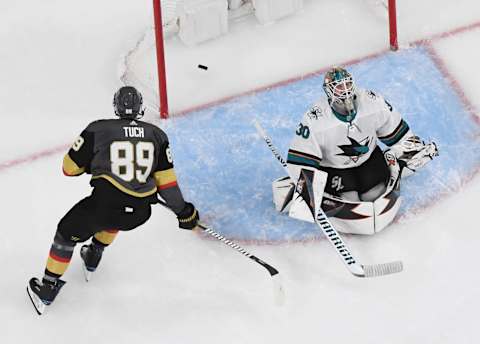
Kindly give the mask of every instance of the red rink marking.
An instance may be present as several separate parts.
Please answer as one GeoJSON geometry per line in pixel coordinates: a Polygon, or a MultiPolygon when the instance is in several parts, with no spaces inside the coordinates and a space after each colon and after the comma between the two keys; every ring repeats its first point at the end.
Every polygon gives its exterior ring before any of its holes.
{"type": "MultiPolygon", "coordinates": [[[[436,41],[474,30],[480,28],[480,21],[466,26],[461,27],[410,43],[409,46],[421,46],[425,47],[432,60],[440,71],[448,81],[467,111],[472,116],[475,123],[480,125],[480,119],[474,106],[465,93],[460,83],[453,75],[448,68],[445,62],[435,50],[432,44],[436,41]]],[[[183,110],[174,115],[183,115],[225,103],[233,99],[253,94],[286,85],[294,82],[325,73],[331,67],[327,66],[313,72],[281,81],[265,86],[230,96],[211,102],[183,110]]],[[[23,164],[35,162],[37,160],[49,157],[59,153],[66,152],[71,145],[69,143],[37,152],[18,158],[0,163],[0,173],[10,168],[23,164]]],[[[245,239],[240,237],[230,239],[242,244],[265,245],[278,245],[285,244],[286,241],[279,241],[255,239],[245,239]]],[[[349,60],[338,64],[346,66],[353,65],[371,59],[375,58],[391,51],[386,49],[381,51],[358,58],[349,60]]],[[[426,210],[439,201],[446,199],[451,193],[446,191],[438,195],[429,203],[423,206],[411,210],[411,213],[417,213],[426,210]]],[[[458,185],[452,188],[456,191],[460,189],[470,182],[480,171],[480,164],[476,169],[464,177],[458,185]]],[[[293,239],[288,241],[290,243],[307,243],[325,239],[324,235],[320,235],[305,239],[293,239]]],[[[410,215],[404,214],[394,220],[394,223],[399,223],[410,215]]],[[[347,234],[342,234],[342,236],[350,236],[347,234]]],[[[207,239],[213,239],[209,237],[204,237],[207,239]]],[[[480,135],[476,138],[480,139],[480,135]]]]}
{"type": "Polygon", "coordinates": [[[475,107],[471,102],[465,93],[462,87],[460,82],[455,78],[448,68],[445,62],[439,55],[436,51],[431,43],[427,43],[423,45],[430,57],[437,67],[438,70],[442,73],[444,77],[449,83],[452,88],[457,95],[457,96],[464,106],[467,112],[469,113],[476,124],[480,125],[480,118],[477,114],[475,107]]]}
{"type": "MultiPolygon", "coordinates": [[[[312,77],[325,73],[330,67],[329,65],[318,70],[299,76],[280,81],[269,85],[260,87],[210,102],[200,105],[188,108],[175,113],[175,116],[188,114],[188,113],[212,107],[240,97],[254,94],[258,92],[269,90],[274,88],[281,87],[294,82],[312,77]]],[[[435,41],[450,37],[480,28],[480,22],[471,24],[453,29],[453,30],[433,35],[427,38],[415,41],[409,44],[411,46],[430,46],[435,41]]],[[[345,61],[337,64],[340,65],[347,66],[357,64],[363,61],[375,58],[391,51],[388,49],[384,49],[384,50],[361,57],[345,61]]],[[[443,62],[440,64],[441,59],[438,56],[438,61],[434,60],[435,64],[446,66],[443,62]]],[[[463,91],[459,93],[465,95],[463,91]]],[[[449,78],[450,80],[454,80],[454,78],[449,78]]],[[[457,90],[461,90],[460,86],[457,90]]]]}
{"type": "Polygon", "coordinates": [[[61,152],[65,152],[71,145],[63,145],[37,152],[29,155],[4,162],[0,163],[0,173],[10,168],[26,163],[30,163],[40,159],[48,157],[61,152]]]}
{"type": "MultiPolygon", "coordinates": [[[[327,66],[315,71],[295,77],[284,80],[265,86],[260,87],[240,93],[207,103],[200,105],[188,108],[175,113],[174,116],[184,115],[192,112],[197,111],[208,108],[225,103],[231,100],[245,96],[251,95],[256,93],[280,87],[302,80],[317,76],[326,72],[331,66],[327,66]]],[[[343,63],[338,64],[346,66],[355,64],[371,59],[375,58],[384,54],[390,52],[390,50],[386,49],[385,50],[370,54],[363,57],[350,60],[343,63]]]]}
{"type": "MultiPolygon", "coordinates": [[[[433,60],[439,69],[450,82],[453,88],[469,113],[474,117],[475,123],[480,124],[480,118],[478,117],[475,109],[463,90],[460,84],[449,71],[445,63],[432,47],[431,42],[480,28],[480,21],[469,25],[460,27],[449,31],[434,35],[428,38],[413,42],[411,45],[425,46],[433,60]]],[[[236,98],[279,87],[304,79],[324,73],[330,67],[324,67],[316,71],[268,85],[227,97],[211,102],[183,110],[174,115],[182,115],[224,103],[236,98]]],[[[0,172],[19,165],[33,162],[40,159],[45,158],[66,150],[70,145],[65,144],[56,147],[33,153],[29,155],[0,163],[0,172]]],[[[391,50],[386,49],[381,51],[358,58],[346,61],[338,64],[346,66],[351,65],[380,56],[391,50]]]]}

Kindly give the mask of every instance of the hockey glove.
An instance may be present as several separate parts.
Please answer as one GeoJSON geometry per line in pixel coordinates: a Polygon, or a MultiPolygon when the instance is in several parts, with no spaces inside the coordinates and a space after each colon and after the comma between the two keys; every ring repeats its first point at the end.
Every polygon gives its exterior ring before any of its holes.
{"type": "Polygon", "coordinates": [[[435,142],[426,143],[417,136],[411,136],[399,144],[392,147],[392,150],[396,156],[402,168],[402,177],[409,176],[425,165],[435,157],[438,156],[438,149],[435,142]]]}
{"type": "Polygon", "coordinates": [[[194,229],[197,225],[199,220],[199,214],[195,207],[191,203],[187,202],[185,202],[185,206],[182,211],[177,214],[177,218],[179,223],[179,227],[183,229],[190,230],[194,229]]]}

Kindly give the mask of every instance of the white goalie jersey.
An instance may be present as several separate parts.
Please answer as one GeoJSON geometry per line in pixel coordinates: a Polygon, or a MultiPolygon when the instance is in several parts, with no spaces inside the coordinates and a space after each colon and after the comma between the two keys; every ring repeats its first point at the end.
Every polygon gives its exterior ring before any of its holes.
{"type": "Polygon", "coordinates": [[[410,131],[408,124],[403,120],[401,115],[381,96],[367,90],[357,89],[357,112],[355,118],[350,122],[345,122],[333,112],[327,100],[323,98],[308,111],[304,116],[296,131],[296,135],[289,148],[287,162],[291,176],[297,179],[302,168],[312,170],[327,167],[345,169],[359,166],[367,160],[377,145],[378,139],[388,146],[392,146],[400,142],[403,138],[413,135],[410,131]]]}

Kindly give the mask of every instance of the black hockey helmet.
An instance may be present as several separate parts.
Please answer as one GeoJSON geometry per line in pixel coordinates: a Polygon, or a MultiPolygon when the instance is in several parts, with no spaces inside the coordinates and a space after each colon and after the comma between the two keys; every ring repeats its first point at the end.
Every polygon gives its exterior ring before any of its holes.
{"type": "Polygon", "coordinates": [[[134,119],[140,118],[144,115],[143,100],[141,93],[131,86],[123,86],[115,93],[113,101],[113,105],[115,114],[121,118],[134,119]]]}

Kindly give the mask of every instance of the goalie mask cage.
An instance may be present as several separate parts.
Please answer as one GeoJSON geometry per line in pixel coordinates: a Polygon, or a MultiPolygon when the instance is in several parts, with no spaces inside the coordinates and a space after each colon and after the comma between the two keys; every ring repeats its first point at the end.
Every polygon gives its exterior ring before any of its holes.
{"type": "MultiPolygon", "coordinates": [[[[149,101],[160,114],[161,119],[169,117],[169,105],[167,91],[167,69],[165,63],[165,41],[177,33],[179,29],[177,7],[186,0],[153,0],[154,28],[155,54],[158,84],[155,88],[150,80],[149,85],[150,89],[157,88],[157,92],[149,92],[157,94],[149,101]]],[[[387,19],[388,23],[389,46],[391,50],[398,50],[396,10],[396,0],[366,0],[369,4],[378,7],[383,12],[387,19]]],[[[256,0],[225,0],[226,3],[231,1],[248,5],[246,11],[237,11],[244,16],[255,11],[254,6],[256,0]]],[[[235,18],[234,11],[229,11],[229,19],[235,18]]],[[[124,72],[123,81],[126,82],[131,81],[124,72]]],[[[152,98],[152,93],[149,97],[152,98]]]]}

